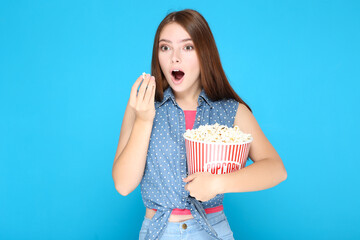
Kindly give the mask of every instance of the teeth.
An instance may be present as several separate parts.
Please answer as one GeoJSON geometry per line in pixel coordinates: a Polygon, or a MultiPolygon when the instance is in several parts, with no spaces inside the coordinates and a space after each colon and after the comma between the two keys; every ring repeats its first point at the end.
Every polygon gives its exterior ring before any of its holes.
{"type": "Polygon", "coordinates": [[[179,72],[181,70],[174,69],[176,70],[172,70],[175,72],[179,72]]]}

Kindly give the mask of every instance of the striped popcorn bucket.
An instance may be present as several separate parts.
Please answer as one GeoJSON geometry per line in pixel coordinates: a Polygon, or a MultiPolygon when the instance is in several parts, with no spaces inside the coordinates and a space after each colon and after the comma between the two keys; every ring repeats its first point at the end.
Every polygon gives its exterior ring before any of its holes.
{"type": "Polygon", "coordinates": [[[249,153],[251,140],[247,142],[243,143],[206,143],[189,139],[185,137],[185,144],[187,157],[188,175],[192,174],[196,172],[209,172],[213,174],[224,174],[241,169],[241,168],[245,167],[246,162],[249,153]]]}

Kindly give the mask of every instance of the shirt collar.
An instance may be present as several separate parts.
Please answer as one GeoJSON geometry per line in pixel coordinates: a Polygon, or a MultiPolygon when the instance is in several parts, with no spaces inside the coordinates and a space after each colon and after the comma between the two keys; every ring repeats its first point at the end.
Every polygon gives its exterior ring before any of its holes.
{"type": "Polygon", "coordinates": [[[199,106],[201,103],[201,98],[204,99],[207,104],[212,108],[213,108],[213,100],[212,102],[206,94],[204,90],[205,89],[202,89],[198,99],[199,106]]]}
{"type": "MultiPolygon", "coordinates": [[[[160,107],[162,105],[167,101],[170,99],[172,100],[174,105],[177,105],[172,89],[169,86],[164,92],[163,96],[163,100],[160,102],[155,102],[155,107],[156,109],[160,107]]],[[[203,99],[212,109],[213,102],[209,99],[204,90],[205,89],[202,89],[198,98],[198,103],[200,107],[202,100],[203,99]]]]}

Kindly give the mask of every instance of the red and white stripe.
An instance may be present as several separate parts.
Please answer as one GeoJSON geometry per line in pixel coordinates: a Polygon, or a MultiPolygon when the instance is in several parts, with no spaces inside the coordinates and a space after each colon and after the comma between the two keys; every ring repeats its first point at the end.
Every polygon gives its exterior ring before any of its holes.
{"type": "Polygon", "coordinates": [[[238,170],[245,167],[249,152],[250,148],[250,143],[238,144],[229,144],[207,143],[203,143],[189,140],[185,138],[185,144],[187,157],[188,171],[190,175],[196,172],[203,172],[207,171],[212,173],[221,174],[229,173],[233,171],[238,170]]]}

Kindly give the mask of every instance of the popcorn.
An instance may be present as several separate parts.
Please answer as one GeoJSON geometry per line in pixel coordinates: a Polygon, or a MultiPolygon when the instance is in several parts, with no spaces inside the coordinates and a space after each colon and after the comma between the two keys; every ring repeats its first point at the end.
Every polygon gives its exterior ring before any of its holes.
{"type": "Polygon", "coordinates": [[[190,140],[194,141],[198,141],[208,143],[232,143],[236,144],[250,142],[253,140],[251,134],[247,134],[242,132],[237,125],[233,128],[222,125],[216,123],[212,125],[203,125],[196,129],[189,129],[184,133],[184,137],[190,140]]]}

